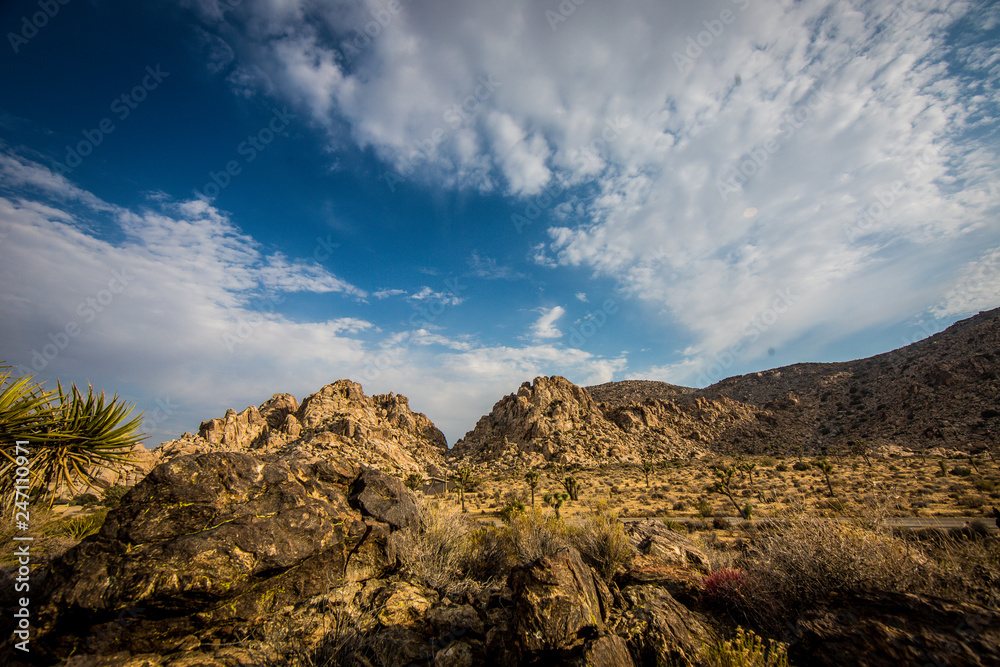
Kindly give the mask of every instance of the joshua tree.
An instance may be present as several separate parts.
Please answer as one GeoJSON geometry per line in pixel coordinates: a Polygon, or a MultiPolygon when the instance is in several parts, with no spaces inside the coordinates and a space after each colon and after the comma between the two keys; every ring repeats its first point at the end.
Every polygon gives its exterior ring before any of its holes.
{"type": "Polygon", "coordinates": [[[563,485],[569,495],[569,499],[576,501],[579,499],[579,482],[574,476],[570,475],[563,480],[563,485]]]}
{"type": "Polygon", "coordinates": [[[135,464],[129,456],[131,448],[146,436],[137,432],[143,415],[127,420],[134,406],[120,402],[116,394],[109,401],[102,392],[97,395],[89,384],[86,396],[72,383],[68,392],[57,382],[57,392],[46,391],[29,376],[13,378],[9,366],[0,364],[0,441],[13,444],[21,439],[29,442],[24,452],[5,447],[0,450],[0,504],[5,505],[15,501],[15,486],[29,486],[31,495],[37,494],[52,505],[59,484],[65,484],[69,491],[75,493],[76,483],[82,482],[88,488],[96,485],[101,469],[120,471],[135,464]],[[15,479],[15,470],[29,468],[25,463],[30,460],[28,477],[20,476],[15,479]]]}
{"type": "Polygon", "coordinates": [[[549,493],[545,493],[543,496],[543,501],[554,509],[557,519],[560,518],[560,509],[569,498],[569,494],[564,492],[558,492],[553,494],[549,493]]]}
{"type": "Polygon", "coordinates": [[[732,466],[713,466],[713,470],[715,474],[719,479],[707,488],[709,492],[722,494],[729,498],[731,502],[741,517],[745,519],[750,519],[750,509],[749,502],[742,508],[736,500],[731,487],[736,468],[732,466]]]}
{"type": "Polygon", "coordinates": [[[871,450],[871,446],[869,442],[865,440],[856,440],[851,442],[851,453],[856,456],[861,456],[870,468],[872,465],[869,455],[871,450]]]}
{"type": "Polygon", "coordinates": [[[645,481],[647,489],[650,487],[649,477],[650,473],[654,471],[655,467],[655,461],[656,449],[652,446],[650,446],[645,449],[642,463],[642,467],[645,477],[645,481]]]}
{"type": "Polygon", "coordinates": [[[468,466],[464,466],[459,468],[457,472],[452,479],[459,491],[461,504],[463,513],[467,511],[464,502],[464,493],[473,485],[474,481],[472,469],[468,466]]]}
{"type": "Polygon", "coordinates": [[[416,492],[422,489],[424,481],[422,476],[418,473],[410,473],[404,481],[405,486],[415,492],[416,492]]]}
{"type": "Polygon", "coordinates": [[[818,460],[815,465],[823,472],[831,497],[836,497],[830,478],[830,474],[833,470],[833,466],[827,459],[823,458],[818,460]]]}
{"type": "Polygon", "coordinates": [[[530,489],[531,495],[531,504],[533,508],[535,504],[535,490],[538,484],[539,476],[539,472],[532,470],[525,473],[525,479],[530,489]]]}
{"type": "Polygon", "coordinates": [[[755,463],[743,460],[742,461],[742,456],[738,461],[737,467],[747,474],[749,485],[752,491],[762,503],[765,502],[763,494],[756,488],[753,477],[753,473],[757,466],[755,463]]]}

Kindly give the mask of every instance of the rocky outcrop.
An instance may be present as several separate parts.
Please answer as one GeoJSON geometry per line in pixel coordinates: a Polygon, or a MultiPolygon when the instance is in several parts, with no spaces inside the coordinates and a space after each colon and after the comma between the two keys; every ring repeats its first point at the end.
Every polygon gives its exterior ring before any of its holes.
{"type": "Polygon", "coordinates": [[[507,582],[513,592],[514,606],[514,629],[522,652],[557,651],[568,651],[592,638],[605,633],[607,620],[611,610],[612,599],[607,587],[593,571],[584,564],[577,550],[566,548],[552,556],[543,558],[525,567],[513,570],[507,582]]]}
{"type": "Polygon", "coordinates": [[[406,396],[391,394],[367,397],[359,384],[346,380],[338,380],[304,399],[300,406],[290,394],[277,394],[258,407],[251,406],[238,413],[231,408],[223,418],[210,419],[202,423],[197,436],[186,433],[176,440],[164,443],[154,451],[158,461],[165,462],[182,455],[223,451],[233,451],[284,455],[294,451],[305,457],[331,455],[350,458],[365,465],[400,473],[415,472],[435,474],[442,466],[447,446],[444,436],[424,414],[411,412],[406,396]]]}
{"type": "Polygon", "coordinates": [[[640,403],[620,404],[598,404],[586,390],[559,376],[537,378],[531,383],[523,383],[516,394],[511,394],[497,402],[490,414],[480,419],[474,430],[456,443],[451,453],[452,457],[466,457],[473,462],[486,462],[507,467],[533,466],[548,461],[569,464],[595,465],[609,461],[639,463],[651,447],[658,458],[695,456],[711,447],[717,434],[740,424],[756,427],[770,413],[726,398],[693,400],[679,404],[669,400],[647,398],[640,403]]]}
{"type": "MultiPolygon", "coordinates": [[[[347,461],[289,461],[231,452],[181,457],[159,466],[128,494],[120,507],[112,511],[98,534],[73,548],[51,566],[40,594],[38,650],[51,660],[72,654],[145,653],[196,655],[243,642],[249,636],[285,631],[290,617],[324,601],[333,587],[349,586],[380,576],[393,566],[384,549],[389,532],[416,519],[412,498],[399,481],[347,461]],[[390,512],[381,504],[384,497],[395,498],[390,512]]],[[[321,627],[303,614],[294,639],[309,644],[321,627]]]]}

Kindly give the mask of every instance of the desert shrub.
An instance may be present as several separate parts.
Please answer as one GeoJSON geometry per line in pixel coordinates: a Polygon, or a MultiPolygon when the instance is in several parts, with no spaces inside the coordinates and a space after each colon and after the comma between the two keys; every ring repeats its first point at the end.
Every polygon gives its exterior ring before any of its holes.
{"type": "Polygon", "coordinates": [[[515,515],[506,527],[507,534],[512,554],[517,564],[524,564],[546,556],[550,556],[569,544],[568,528],[564,522],[550,514],[543,513],[541,509],[533,508],[515,515]]]}
{"type": "Polygon", "coordinates": [[[774,466],[776,462],[775,458],[769,456],[765,456],[765,457],[761,459],[760,464],[763,467],[770,467],[774,466]]]}
{"type": "Polygon", "coordinates": [[[616,513],[608,508],[606,503],[599,503],[594,512],[586,518],[582,524],[571,532],[571,542],[578,550],[585,561],[594,568],[605,581],[610,581],[619,567],[625,564],[632,556],[634,551],[625,534],[623,526],[616,513]]]}
{"type": "Polygon", "coordinates": [[[421,506],[423,527],[410,527],[397,530],[389,536],[389,555],[397,557],[414,576],[430,587],[440,591],[459,580],[466,560],[467,544],[475,525],[456,508],[434,501],[422,501],[421,506]]]}
{"type": "Polygon", "coordinates": [[[788,667],[787,644],[771,640],[764,640],[750,630],[744,631],[742,627],[737,627],[736,634],[733,639],[720,641],[717,645],[706,646],[702,649],[701,656],[705,665],[709,667],[788,667]]]}
{"type": "Polygon", "coordinates": [[[121,500],[128,491],[130,487],[119,485],[114,485],[105,489],[101,502],[105,507],[114,508],[120,504],[121,500]]]}
{"type": "Polygon", "coordinates": [[[922,556],[902,539],[882,530],[870,528],[860,524],[818,519],[801,519],[764,526],[739,563],[749,578],[752,595],[745,613],[757,618],[765,627],[773,624],[779,627],[785,617],[837,594],[851,594],[869,590],[902,592],[926,582],[927,572],[921,568],[922,556]]]}
{"type": "Polygon", "coordinates": [[[699,515],[704,518],[710,518],[714,516],[714,507],[706,500],[699,501],[695,507],[696,510],[699,515]]]}
{"type": "Polygon", "coordinates": [[[702,579],[702,600],[709,605],[727,609],[737,604],[744,596],[747,590],[747,575],[739,569],[723,568],[716,570],[702,579]]]}
{"type": "Polygon", "coordinates": [[[790,469],[788,467],[785,463],[781,462],[783,463],[779,463],[775,466],[775,470],[778,472],[786,472],[790,469]]]}
{"type": "Polygon", "coordinates": [[[107,514],[107,509],[90,514],[83,515],[61,520],[46,527],[46,532],[51,535],[81,540],[98,532],[103,524],[107,514]]]}
{"type": "Polygon", "coordinates": [[[717,530],[725,530],[730,528],[730,524],[728,520],[724,518],[720,517],[715,517],[712,522],[712,527],[717,530]]]}
{"type": "Polygon", "coordinates": [[[514,516],[525,511],[525,504],[520,500],[515,498],[507,501],[499,512],[502,523],[509,524],[514,516]]]}
{"type": "Polygon", "coordinates": [[[983,495],[976,494],[962,494],[956,500],[958,505],[971,509],[977,509],[982,507],[987,502],[983,495]]]}
{"type": "Polygon", "coordinates": [[[94,494],[90,493],[81,493],[72,498],[69,504],[71,505],[87,507],[94,505],[100,502],[100,498],[94,494]]]}
{"type": "Polygon", "coordinates": [[[462,553],[460,569],[465,576],[474,580],[485,583],[492,583],[504,579],[512,567],[512,557],[510,541],[505,529],[489,526],[474,530],[468,534],[462,553]]]}
{"type": "Polygon", "coordinates": [[[997,485],[993,480],[982,478],[978,478],[972,481],[973,487],[977,490],[986,493],[994,493],[997,489],[997,485]]]}
{"type": "Polygon", "coordinates": [[[687,502],[683,500],[679,500],[673,504],[672,509],[675,511],[682,511],[686,510],[689,506],[687,502]]]}
{"type": "Polygon", "coordinates": [[[688,532],[684,524],[680,522],[670,519],[662,521],[662,522],[665,527],[669,529],[679,533],[683,533],[688,532]]]}
{"type": "Polygon", "coordinates": [[[972,473],[971,467],[963,466],[956,466],[949,472],[953,475],[960,477],[969,477],[972,473]]]}
{"type": "Polygon", "coordinates": [[[794,470],[799,471],[808,471],[811,467],[809,463],[802,461],[796,461],[792,466],[794,470]]]}
{"type": "Polygon", "coordinates": [[[705,531],[709,530],[711,526],[708,522],[701,520],[695,520],[686,522],[687,529],[690,534],[697,531],[705,531]]]}

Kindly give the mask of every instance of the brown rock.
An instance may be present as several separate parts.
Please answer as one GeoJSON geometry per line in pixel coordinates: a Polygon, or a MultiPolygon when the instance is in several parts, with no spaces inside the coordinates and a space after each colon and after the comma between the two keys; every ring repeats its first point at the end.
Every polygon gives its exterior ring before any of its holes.
{"type": "Polygon", "coordinates": [[[522,649],[527,652],[568,649],[602,633],[610,611],[611,595],[602,580],[584,563],[575,549],[565,548],[554,554],[512,571],[508,579],[508,585],[513,592],[515,632],[522,649]]]}
{"type": "Polygon", "coordinates": [[[946,665],[950,667],[1000,665],[1000,612],[970,604],[956,603],[915,595],[888,593],[873,593],[864,595],[838,598],[802,615],[795,625],[789,655],[790,663],[826,666],[850,664],[866,667],[884,667],[899,665],[946,665]]]}

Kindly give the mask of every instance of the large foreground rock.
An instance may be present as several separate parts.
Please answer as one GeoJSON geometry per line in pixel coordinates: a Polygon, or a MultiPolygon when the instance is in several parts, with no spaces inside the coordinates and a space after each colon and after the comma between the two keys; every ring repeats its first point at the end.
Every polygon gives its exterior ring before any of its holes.
{"type": "MultiPolygon", "coordinates": [[[[333,460],[279,460],[231,452],[182,457],[158,467],[126,496],[121,506],[110,513],[102,529],[54,562],[37,595],[38,623],[33,658],[45,665],[70,656],[120,656],[108,664],[131,664],[122,657],[156,653],[160,664],[241,664],[226,651],[234,647],[253,652],[263,641],[271,650],[301,648],[305,653],[322,645],[332,619],[322,609],[336,608],[342,621],[350,615],[343,610],[363,598],[361,585],[395,569],[385,550],[388,534],[399,527],[420,524],[413,497],[398,480],[352,463],[333,460]]],[[[255,664],[274,664],[259,656],[255,664]]],[[[369,605],[377,594],[367,591],[369,605]]]]}

